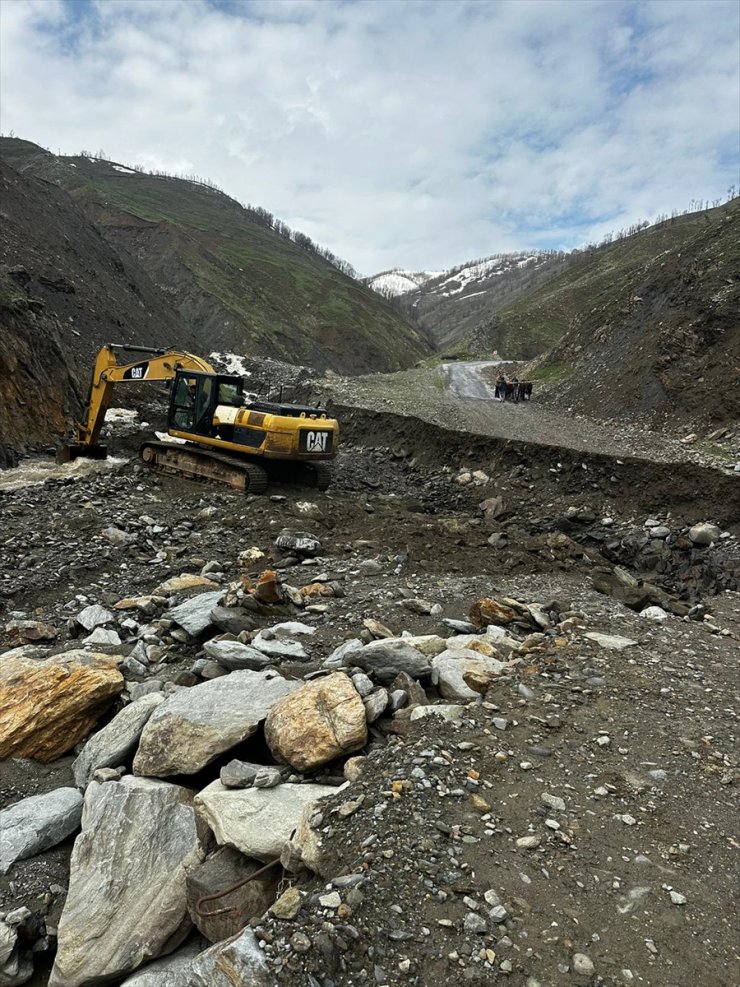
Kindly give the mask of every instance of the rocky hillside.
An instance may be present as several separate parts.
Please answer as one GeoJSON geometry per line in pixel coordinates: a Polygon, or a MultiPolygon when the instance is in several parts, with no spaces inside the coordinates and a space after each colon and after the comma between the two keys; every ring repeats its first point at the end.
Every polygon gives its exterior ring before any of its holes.
{"type": "Polygon", "coordinates": [[[161,294],[135,260],[117,250],[96,230],[65,191],[48,182],[21,174],[0,160],[0,197],[2,201],[2,234],[0,238],[0,465],[30,443],[49,443],[81,411],[94,355],[102,343],[113,342],[158,346],[178,345],[194,350],[198,342],[180,323],[161,294]]]}
{"type": "Polygon", "coordinates": [[[334,266],[298,233],[293,240],[277,231],[283,227],[263,210],[247,209],[215,188],[199,182],[148,174],[94,157],[58,157],[28,142],[8,138],[0,140],[0,153],[18,170],[40,176],[65,188],[111,244],[135,258],[148,273],[177,314],[181,323],[200,340],[201,351],[224,350],[256,356],[269,356],[349,373],[402,368],[429,354],[432,349],[423,332],[416,329],[373,292],[334,266]]]}
{"type": "Polygon", "coordinates": [[[653,227],[627,240],[601,249],[536,292],[499,314],[502,331],[514,334],[518,326],[549,323],[561,338],[533,368],[532,375],[550,383],[550,399],[602,417],[649,416],[721,425],[738,422],[740,413],[740,198],[722,207],[679,218],[674,224],[653,227]]]}

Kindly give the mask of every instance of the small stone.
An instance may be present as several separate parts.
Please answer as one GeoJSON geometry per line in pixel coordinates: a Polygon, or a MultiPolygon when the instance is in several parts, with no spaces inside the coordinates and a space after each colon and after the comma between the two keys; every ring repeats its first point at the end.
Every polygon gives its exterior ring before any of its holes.
{"type": "Polygon", "coordinates": [[[483,917],[473,912],[469,912],[465,917],[463,924],[466,931],[476,934],[485,932],[487,928],[487,923],[483,917]]]}
{"type": "Polygon", "coordinates": [[[577,975],[591,977],[594,972],[594,965],[591,959],[586,954],[580,953],[575,953],[572,958],[573,970],[577,975]]]}
{"type": "Polygon", "coordinates": [[[311,941],[308,936],[298,930],[289,940],[290,944],[296,952],[304,953],[310,950],[311,946],[311,941]]]}
{"type": "Polygon", "coordinates": [[[291,887],[280,896],[273,904],[270,909],[271,914],[276,918],[286,920],[292,920],[299,913],[302,903],[302,897],[299,889],[295,887],[291,887]]]}
{"type": "Polygon", "coordinates": [[[531,835],[519,838],[516,841],[517,848],[530,850],[535,849],[541,844],[541,837],[537,835],[531,835]]]}
{"type": "Polygon", "coordinates": [[[332,909],[337,909],[342,903],[340,894],[334,891],[326,894],[319,897],[319,903],[322,907],[332,909]]]}
{"type": "Polygon", "coordinates": [[[670,890],[669,894],[671,900],[673,904],[680,905],[685,905],[687,901],[686,897],[682,894],[674,890],[670,890]]]}

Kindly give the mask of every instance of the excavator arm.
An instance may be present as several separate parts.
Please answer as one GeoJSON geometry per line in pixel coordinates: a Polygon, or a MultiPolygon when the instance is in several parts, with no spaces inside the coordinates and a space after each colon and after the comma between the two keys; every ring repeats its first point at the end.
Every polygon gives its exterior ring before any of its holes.
{"type": "Polygon", "coordinates": [[[177,370],[182,369],[211,373],[215,372],[211,365],[201,358],[183,351],[154,349],[145,347],[110,344],[101,348],[95,362],[89,396],[85,423],[75,426],[75,441],[60,448],[57,455],[57,462],[68,462],[80,456],[95,458],[106,458],[107,449],[99,444],[99,435],[112,399],[114,384],[121,382],[166,381],[174,378],[177,370]],[[147,354],[144,358],[131,363],[119,364],[115,351],[133,351],[140,354],[147,354]]]}

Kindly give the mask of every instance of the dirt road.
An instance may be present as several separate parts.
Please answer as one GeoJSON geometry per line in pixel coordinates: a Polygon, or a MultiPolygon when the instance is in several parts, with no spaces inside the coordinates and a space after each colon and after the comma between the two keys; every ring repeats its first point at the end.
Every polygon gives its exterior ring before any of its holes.
{"type": "Polygon", "coordinates": [[[442,369],[447,377],[450,392],[457,397],[480,400],[493,400],[494,392],[479,371],[497,365],[498,361],[476,361],[474,362],[455,362],[442,365],[442,369]]]}

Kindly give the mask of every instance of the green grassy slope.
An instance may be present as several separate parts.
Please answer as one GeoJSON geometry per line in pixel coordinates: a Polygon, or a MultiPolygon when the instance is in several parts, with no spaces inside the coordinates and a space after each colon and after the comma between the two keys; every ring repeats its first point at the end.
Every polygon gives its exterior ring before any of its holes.
{"type": "Polygon", "coordinates": [[[202,350],[217,349],[278,358],[348,373],[402,368],[431,353],[426,337],[374,293],[335,268],[323,258],[278,235],[223,193],[195,182],[117,170],[110,162],[82,157],[57,157],[23,140],[0,138],[0,155],[15,167],[64,186],[116,246],[132,253],[171,300],[185,324],[203,341],[202,350]]]}
{"type": "Polygon", "coordinates": [[[524,323],[549,327],[555,344],[529,370],[530,375],[543,381],[553,401],[604,416],[649,416],[710,423],[736,423],[740,418],[740,198],[723,206],[679,218],[674,224],[641,232],[627,241],[608,246],[501,314],[503,326],[513,333],[524,323]]]}
{"type": "Polygon", "coordinates": [[[561,273],[499,310],[493,315],[485,335],[485,348],[492,346],[507,357],[532,356],[531,341],[537,339],[540,353],[549,350],[571,329],[577,328],[594,311],[616,311],[639,282],[646,266],[661,257],[676,256],[697,237],[720,227],[724,219],[726,206],[712,210],[678,217],[667,225],[651,227],[628,238],[596,249],[591,253],[582,255],[561,273]]]}

